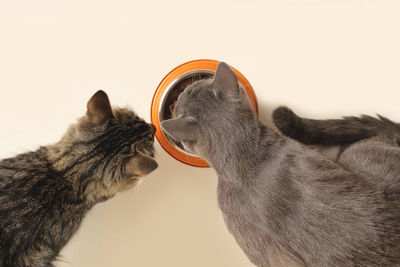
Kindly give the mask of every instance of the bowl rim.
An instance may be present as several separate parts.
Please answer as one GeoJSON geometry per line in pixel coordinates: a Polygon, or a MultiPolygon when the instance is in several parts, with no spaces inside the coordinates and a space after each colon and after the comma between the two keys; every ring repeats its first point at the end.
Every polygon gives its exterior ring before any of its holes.
{"type": "MultiPolygon", "coordinates": [[[[151,123],[156,126],[156,131],[155,135],[162,148],[171,156],[181,162],[196,167],[210,167],[208,163],[203,158],[187,154],[172,145],[161,129],[160,124],[160,109],[163,100],[166,95],[168,89],[170,89],[170,84],[174,83],[178,78],[191,72],[198,71],[210,71],[215,73],[217,67],[220,61],[209,59],[199,59],[183,63],[170,71],[161,81],[157,87],[152,99],[150,113],[151,123]]],[[[243,88],[248,96],[254,110],[258,115],[258,106],[256,97],[253,89],[251,85],[244,75],[231,66],[231,67],[237,76],[240,84],[243,88]]]]}

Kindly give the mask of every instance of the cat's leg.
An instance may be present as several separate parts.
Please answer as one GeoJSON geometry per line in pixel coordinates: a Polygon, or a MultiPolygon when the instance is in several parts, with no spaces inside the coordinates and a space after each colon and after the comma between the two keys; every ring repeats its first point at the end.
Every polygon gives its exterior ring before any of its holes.
{"type": "Polygon", "coordinates": [[[279,107],[273,111],[273,120],[278,129],[284,134],[305,144],[312,145],[316,145],[331,146],[351,144],[357,141],[375,136],[379,134],[396,135],[400,135],[400,127],[396,124],[380,116],[379,119],[368,116],[363,116],[359,118],[355,117],[346,117],[342,119],[317,120],[302,118],[296,115],[293,111],[286,107],[279,107]]]}

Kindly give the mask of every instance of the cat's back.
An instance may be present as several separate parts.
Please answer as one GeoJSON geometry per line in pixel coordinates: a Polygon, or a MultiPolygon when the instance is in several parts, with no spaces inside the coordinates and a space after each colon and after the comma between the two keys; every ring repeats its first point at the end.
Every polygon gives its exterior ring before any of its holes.
{"type": "Polygon", "coordinates": [[[0,160],[0,181],[5,182],[10,182],[14,179],[25,179],[29,176],[33,176],[40,173],[47,173],[48,169],[49,163],[46,158],[45,153],[43,147],[41,149],[20,154],[16,156],[0,160]]]}
{"type": "MultiPolygon", "coordinates": [[[[379,136],[357,142],[356,142],[345,149],[338,158],[337,162],[346,169],[362,177],[378,189],[388,194],[400,193],[400,148],[398,142],[390,138],[383,136],[379,136]]],[[[400,196],[398,199],[400,205],[400,196]]]]}
{"type": "Polygon", "coordinates": [[[22,207],[15,205],[24,203],[26,208],[46,210],[46,208],[50,209],[52,204],[57,202],[61,205],[63,201],[77,201],[72,183],[64,178],[64,174],[54,169],[51,162],[47,158],[47,151],[46,147],[42,147],[36,151],[29,152],[15,156],[17,157],[4,159],[0,161],[0,211],[12,213],[14,211],[11,207],[15,206],[15,211],[22,207]]]}
{"type": "Polygon", "coordinates": [[[365,179],[324,158],[319,154],[290,139],[284,138],[274,143],[273,150],[260,152],[255,166],[250,167],[246,183],[236,186],[220,178],[218,194],[220,206],[229,229],[249,257],[258,251],[270,251],[270,244],[279,244],[279,247],[287,248],[305,263],[314,263],[318,266],[350,266],[349,263],[358,263],[362,265],[375,266],[382,264],[400,264],[400,213],[391,200],[385,198],[384,194],[365,179]]]}
{"type": "Polygon", "coordinates": [[[40,185],[59,183],[62,181],[61,174],[54,170],[46,155],[46,148],[42,147],[36,151],[33,151],[21,154],[11,158],[4,159],[0,161],[0,193],[3,197],[9,195],[13,195],[18,194],[21,198],[24,197],[30,196],[34,197],[36,195],[34,189],[39,190],[40,185]]]}
{"type": "MultiPolygon", "coordinates": [[[[321,258],[334,257],[343,267],[350,261],[357,262],[362,265],[375,266],[382,264],[400,264],[400,212],[395,198],[390,197],[379,187],[364,176],[345,168],[323,157],[315,151],[309,149],[293,140],[286,153],[286,159],[281,165],[282,172],[278,173],[273,191],[280,193],[275,198],[285,200],[281,203],[288,205],[285,212],[286,231],[293,233],[296,239],[311,233],[310,238],[303,246],[315,251],[320,251],[321,258]],[[332,254],[324,252],[330,250],[332,254]]],[[[394,159],[400,155],[395,153],[392,147],[387,147],[387,152],[377,153],[375,159],[379,159],[382,154],[388,153],[394,159]]],[[[376,164],[383,162],[382,158],[374,163],[376,164]]],[[[362,148],[360,154],[367,154],[362,148]]],[[[309,252],[304,251],[304,256],[309,252]]],[[[263,177],[267,177],[266,172],[263,177]]]]}
{"type": "Polygon", "coordinates": [[[45,148],[42,148],[36,151],[25,153],[12,158],[4,159],[0,162],[0,219],[0,246],[9,251],[14,249],[19,250],[26,248],[38,242],[46,242],[62,244],[70,237],[66,236],[69,230],[76,227],[72,219],[70,224],[61,224],[67,215],[68,218],[74,213],[78,219],[86,209],[70,209],[72,204],[75,208],[78,203],[77,199],[72,198],[73,189],[70,183],[63,179],[62,174],[53,169],[46,157],[45,148]],[[48,241],[41,240],[48,237],[48,241]],[[48,233],[55,231],[53,235],[48,233]],[[61,234],[64,230],[65,235],[61,234]]]}

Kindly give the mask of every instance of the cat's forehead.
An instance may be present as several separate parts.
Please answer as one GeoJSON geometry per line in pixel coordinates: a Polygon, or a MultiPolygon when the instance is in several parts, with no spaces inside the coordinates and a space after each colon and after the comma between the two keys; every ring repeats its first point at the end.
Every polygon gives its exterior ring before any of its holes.
{"type": "Polygon", "coordinates": [[[133,110],[126,108],[113,108],[113,112],[115,119],[122,122],[137,121],[143,121],[133,110]]]}
{"type": "Polygon", "coordinates": [[[195,82],[187,87],[181,95],[180,99],[178,99],[178,102],[185,102],[190,101],[190,102],[194,101],[198,102],[198,101],[203,99],[208,95],[212,93],[212,85],[211,80],[201,80],[195,82]]]}
{"type": "Polygon", "coordinates": [[[150,134],[154,132],[153,127],[143,119],[137,115],[134,111],[128,108],[113,108],[114,121],[107,127],[113,128],[118,131],[123,132],[131,133],[135,135],[150,134]]]}
{"type": "Polygon", "coordinates": [[[143,119],[137,115],[134,111],[128,108],[114,108],[113,111],[114,117],[115,119],[113,124],[114,126],[128,131],[131,129],[137,131],[139,128],[141,132],[148,132],[152,130],[148,123],[143,119]]]}

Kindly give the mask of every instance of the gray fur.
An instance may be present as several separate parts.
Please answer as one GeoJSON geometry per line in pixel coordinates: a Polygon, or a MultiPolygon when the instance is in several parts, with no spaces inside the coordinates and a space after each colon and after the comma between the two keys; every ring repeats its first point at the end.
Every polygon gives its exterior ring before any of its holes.
{"type": "MultiPolygon", "coordinates": [[[[243,91],[230,86],[235,80],[233,71],[224,63],[220,63],[217,70],[215,80],[205,80],[197,82],[187,88],[180,96],[174,110],[175,120],[191,117],[196,121],[186,128],[189,136],[198,136],[196,140],[182,143],[191,151],[203,157],[214,167],[219,177],[218,188],[218,203],[228,228],[250,260],[258,266],[377,266],[400,265],[400,217],[399,206],[400,202],[398,182],[400,167],[398,159],[400,152],[397,144],[392,141],[399,132],[389,131],[391,135],[385,137],[381,136],[368,145],[372,147],[367,154],[364,150],[369,148],[355,145],[350,147],[342,153],[337,163],[330,161],[302,144],[279,133],[263,125],[259,121],[243,91]],[[387,148],[379,154],[375,153],[377,142],[387,148]],[[360,153],[365,154],[363,158],[358,157],[360,153]],[[218,77],[222,72],[224,79],[218,77]]],[[[173,138],[181,141],[175,133],[175,129],[166,121],[161,124],[164,131],[173,138]]],[[[390,124],[380,121],[385,126],[390,124]]],[[[365,133],[362,129],[357,132],[365,133]]]]}
{"type": "Polygon", "coordinates": [[[127,109],[116,108],[112,109],[107,96],[103,91],[99,91],[89,100],[87,114],[69,128],[67,132],[58,143],[41,147],[36,151],[29,152],[0,161],[0,267],[39,267],[52,266],[60,251],[76,231],[87,212],[96,204],[113,197],[116,193],[134,186],[140,178],[154,170],[158,166],[153,158],[154,150],[153,146],[155,127],[139,118],[134,112],[127,109]]]}

